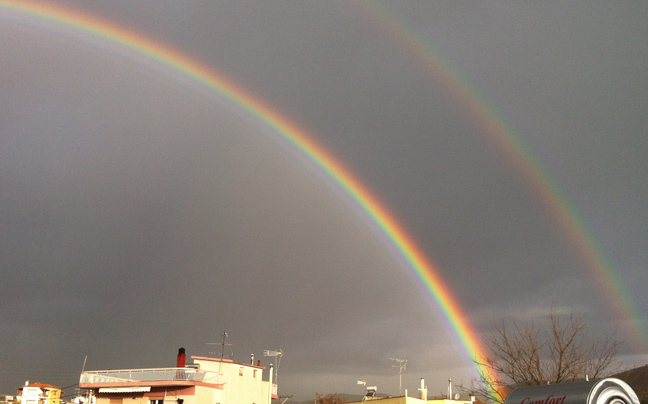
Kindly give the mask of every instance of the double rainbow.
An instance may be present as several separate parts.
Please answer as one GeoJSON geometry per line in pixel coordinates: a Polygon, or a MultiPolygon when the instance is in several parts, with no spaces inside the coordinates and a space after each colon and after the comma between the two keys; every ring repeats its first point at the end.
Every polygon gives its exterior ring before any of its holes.
{"type": "MultiPolygon", "coordinates": [[[[0,0],[0,19],[15,19],[19,21],[25,17],[30,17],[39,23],[49,23],[69,30],[75,35],[88,37],[94,43],[118,49],[123,53],[145,59],[189,80],[195,85],[218,94],[265,124],[303,154],[339,185],[371,219],[381,230],[408,263],[431,294],[468,355],[471,359],[484,357],[485,348],[454,295],[443,280],[436,268],[393,216],[364,185],[305,131],[261,101],[216,71],[160,43],[95,17],[73,10],[44,3],[0,0]]],[[[578,252],[602,282],[603,288],[624,318],[640,318],[629,297],[579,218],[557,186],[507,125],[479,97],[471,87],[449,68],[414,35],[383,13],[376,11],[375,17],[392,30],[397,40],[408,45],[434,73],[442,76],[443,80],[464,104],[470,113],[517,166],[563,225],[578,252]]],[[[645,324],[636,323],[638,336],[646,336],[645,324]]],[[[488,369],[479,369],[488,376],[488,369]]]]}

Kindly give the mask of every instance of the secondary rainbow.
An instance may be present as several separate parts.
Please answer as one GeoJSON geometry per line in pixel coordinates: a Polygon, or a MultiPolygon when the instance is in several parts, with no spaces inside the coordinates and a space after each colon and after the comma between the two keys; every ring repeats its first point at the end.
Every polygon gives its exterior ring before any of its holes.
{"type": "MultiPolygon", "coordinates": [[[[394,217],[362,183],[347,169],[301,128],[216,71],[160,43],[108,22],[78,11],[48,4],[23,1],[0,1],[0,10],[19,16],[29,16],[41,22],[47,22],[69,29],[74,33],[91,37],[94,44],[98,38],[103,46],[117,46],[162,65],[174,72],[189,78],[205,88],[215,91],[264,123],[306,156],[341,187],[382,231],[411,267],[429,291],[459,340],[470,359],[482,357],[485,351],[481,341],[455,297],[440,275],[438,270],[394,217]]],[[[0,15],[1,20],[12,16],[0,15]]]]}
{"type": "Polygon", "coordinates": [[[377,31],[386,33],[388,39],[394,41],[404,52],[424,66],[436,82],[440,83],[463,104],[469,117],[482,129],[506,156],[514,167],[519,170],[523,181],[531,187],[547,209],[561,225],[567,240],[597,283],[606,300],[620,317],[627,321],[628,334],[638,348],[648,351],[648,324],[626,289],[620,275],[605,256],[602,249],[586,226],[576,207],[571,203],[558,183],[509,124],[502,119],[473,86],[434,49],[415,32],[408,23],[400,17],[384,3],[376,1],[356,3],[361,5],[363,14],[367,15],[378,27],[377,31]]]}

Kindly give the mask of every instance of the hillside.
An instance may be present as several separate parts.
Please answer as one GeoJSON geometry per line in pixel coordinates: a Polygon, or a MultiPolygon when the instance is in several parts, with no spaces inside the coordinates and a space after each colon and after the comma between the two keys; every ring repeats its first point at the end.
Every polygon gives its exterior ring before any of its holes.
{"type": "Polygon", "coordinates": [[[646,404],[648,403],[648,365],[628,370],[620,373],[613,376],[624,381],[629,384],[632,388],[637,394],[641,403],[646,404]]]}

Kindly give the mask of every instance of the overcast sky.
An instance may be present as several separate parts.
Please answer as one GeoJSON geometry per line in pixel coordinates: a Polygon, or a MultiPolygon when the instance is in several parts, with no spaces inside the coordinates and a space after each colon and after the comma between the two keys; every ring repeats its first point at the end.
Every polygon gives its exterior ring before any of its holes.
{"type": "MultiPolygon", "coordinates": [[[[355,381],[365,380],[383,393],[398,394],[398,377],[393,358],[409,359],[402,386],[415,392],[424,376],[432,394],[444,392],[448,378],[468,384],[475,374],[465,351],[411,268],[342,191],[268,127],[235,104],[162,73],[150,62],[133,61],[123,49],[80,40],[78,33],[0,8],[0,266],[2,285],[0,312],[0,393],[11,394],[27,379],[65,387],[76,383],[87,354],[86,370],[174,366],[178,347],[186,347],[188,355],[209,356],[224,330],[229,333],[227,356],[247,363],[252,352],[260,359],[265,348],[285,351],[279,371],[280,394],[294,394],[296,399],[312,399],[315,392],[362,393],[355,381]]],[[[552,307],[585,316],[591,337],[612,334],[625,342],[620,356],[626,366],[647,364],[646,335],[627,325],[633,321],[645,327],[648,304],[648,3],[479,2],[193,1],[51,1],[96,16],[172,47],[218,71],[301,127],[339,159],[391,211],[436,266],[481,336],[505,317],[540,318],[552,307]],[[573,237],[540,192],[467,104],[468,98],[490,108],[490,119],[502,119],[557,185],[591,237],[591,248],[603,254],[623,296],[611,296],[574,245],[573,237]],[[623,317],[617,309],[624,298],[635,307],[634,318],[623,317]],[[431,53],[446,63],[445,71],[429,64],[431,53]],[[452,78],[462,77],[473,93],[463,91],[452,78]]]]}

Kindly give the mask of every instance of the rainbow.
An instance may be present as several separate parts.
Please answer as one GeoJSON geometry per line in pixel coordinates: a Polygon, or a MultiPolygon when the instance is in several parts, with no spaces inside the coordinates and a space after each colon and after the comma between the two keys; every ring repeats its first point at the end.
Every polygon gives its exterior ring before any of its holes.
{"type": "MultiPolygon", "coordinates": [[[[216,71],[160,43],[100,19],[74,10],[48,4],[24,1],[0,1],[0,10],[6,11],[6,16],[0,15],[0,19],[27,16],[70,30],[75,38],[85,36],[90,42],[132,53],[132,58],[145,59],[148,65],[157,64],[198,86],[218,94],[269,127],[300,152],[338,184],[380,229],[411,267],[430,293],[466,352],[471,359],[483,357],[486,352],[481,340],[453,294],[441,277],[437,268],[425,255],[394,217],[363,184],[358,181],[347,168],[330,154],[305,131],[258,99],[216,71]]],[[[411,52],[421,59],[429,70],[440,77],[442,82],[462,101],[471,115],[507,155],[515,166],[521,168],[524,176],[559,220],[578,253],[595,273],[610,302],[617,302],[617,310],[626,318],[641,318],[621,283],[574,209],[568,202],[560,188],[505,122],[479,97],[478,93],[411,32],[406,30],[385,12],[374,8],[374,18],[392,31],[393,38],[408,46],[411,52]]],[[[637,335],[648,335],[644,327],[637,335]]],[[[488,369],[478,369],[488,375],[488,369]]],[[[641,338],[644,343],[648,338],[641,338]]]]}
{"type": "Polygon", "coordinates": [[[339,185],[380,229],[415,272],[431,294],[470,358],[483,357],[486,351],[480,339],[457,300],[441,277],[438,270],[394,217],[366,187],[355,178],[352,173],[330,154],[305,131],[258,99],[216,71],[160,43],[108,22],[78,11],[44,3],[21,1],[0,1],[0,9],[18,16],[27,16],[68,29],[74,34],[82,34],[94,44],[99,40],[105,46],[115,47],[133,52],[137,57],[158,63],[175,73],[190,79],[201,87],[216,92],[262,122],[277,133],[287,142],[297,149],[339,185]]]}
{"type": "Polygon", "coordinates": [[[598,284],[599,289],[619,317],[626,320],[628,332],[637,348],[648,352],[648,324],[624,286],[621,275],[610,263],[574,205],[569,201],[563,189],[510,125],[502,119],[473,86],[434,49],[413,30],[408,23],[387,7],[385,3],[375,1],[369,2],[356,3],[362,5],[362,14],[368,15],[372,22],[379,26],[378,32],[386,32],[389,40],[396,42],[403,51],[423,65],[432,78],[460,101],[474,122],[483,130],[505,155],[520,174],[524,183],[529,184],[549,212],[556,218],[573,250],[598,284]]]}

